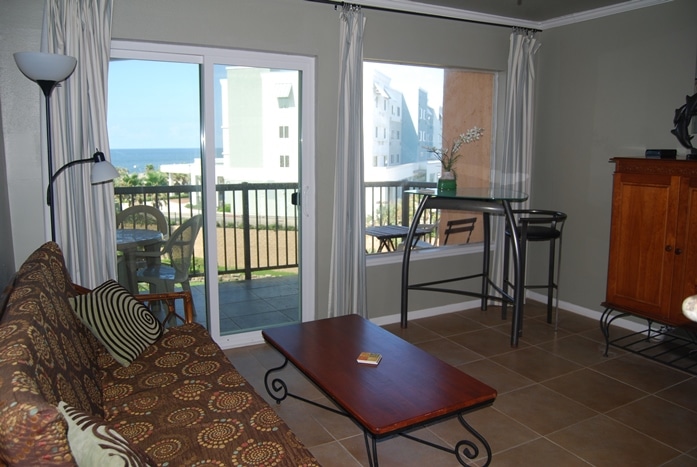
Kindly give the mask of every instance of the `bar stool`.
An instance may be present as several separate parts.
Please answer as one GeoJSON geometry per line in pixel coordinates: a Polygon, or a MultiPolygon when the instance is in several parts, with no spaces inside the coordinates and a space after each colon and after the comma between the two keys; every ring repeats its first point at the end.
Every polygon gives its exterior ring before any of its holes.
{"type": "Polygon", "coordinates": [[[446,245],[451,234],[463,233],[467,233],[467,238],[465,242],[467,244],[470,242],[471,236],[475,226],[477,220],[477,217],[467,218],[448,221],[444,233],[445,237],[444,238],[443,245],[446,245]]]}
{"type": "MultiPolygon", "coordinates": [[[[567,215],[559,211],[532,209],[512,210],[515,217],[519,232],[520,258],[522,275],[521,279],[524,285],[524,289],[535,289],[542,288],[547,289],[547,322],[552,323],[552,310],[555,309],[555,330],[558,325],[558,295],[559,273],[561,261],[562,231],[567,215]],[[539,285],[530,285],[525,282],[527,247],[527,242],[549,242],[548,273],[547,283],[539,285]],[[554,306],[552,304],[556,294],[554,306]]],[[[507,226],[504,253],[503,278],[503,290],[506,294],[508,287],[514,285],[509,279],[510,238],[511,234],[510,230],[507,226]]],[[[507,304],[504,300],[502,307],[502,319],[506,319],[507,304]]]]}

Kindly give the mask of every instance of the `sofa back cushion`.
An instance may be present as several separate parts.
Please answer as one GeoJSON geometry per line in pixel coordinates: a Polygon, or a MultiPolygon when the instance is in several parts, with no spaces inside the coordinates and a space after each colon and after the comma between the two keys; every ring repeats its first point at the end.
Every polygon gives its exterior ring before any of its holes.
{"type": "Polygon", "coordinates": [[[56,408],[60,400],[89,413],[103,417],[103,408],[97,358],[100,345],[72,310],[68,300],[75,292],[58,245],[47,243],[34,252],[17,272],[0,325],[0,460],[16,465],[50,465],[63,462],[73,463],[65,438],[66,424],[56,408]]]}

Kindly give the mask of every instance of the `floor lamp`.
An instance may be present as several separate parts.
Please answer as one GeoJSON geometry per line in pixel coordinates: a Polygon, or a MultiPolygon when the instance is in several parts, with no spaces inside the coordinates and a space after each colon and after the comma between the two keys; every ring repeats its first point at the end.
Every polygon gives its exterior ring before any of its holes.
{"type": "Polygon", "coordinates": [[[15,61],[19,69],[25,76],[39,85],[45,97],[48,168],[49,182],[47,192],[47,203],[50,208],[51,236],[53,241],[56,241],[55,215],[53,201],[53,183],[58,175],[67,168],[80,163],[95,162],[92,174],[92,184],[99,183],[111,180],[118,175],[113,166],[105,160],[103,153],[97,151],[92,158],[83,159],[70,162],[56,171],[55,176],[53,171],[50,97],[53,90],[60,82],[68,78],[73,72],[76,66],[77,60],[73,57],[65,55],[36,52],[19,52],[14,54],[15,61]]]}

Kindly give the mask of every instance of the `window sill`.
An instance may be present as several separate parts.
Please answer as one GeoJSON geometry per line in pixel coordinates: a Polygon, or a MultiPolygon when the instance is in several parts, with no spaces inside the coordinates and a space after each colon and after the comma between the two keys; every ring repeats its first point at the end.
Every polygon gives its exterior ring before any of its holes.
{"type": "MultiPolygon", "coordinates": [[[[483,252],[483,242],[464,245],[456,245],[433,248],[419,249],[413,250],[410,258],[410,262],[429,260],[459,255],[464,256],[483,252]]],[[[366,256],[366,267],[379,266],[393,264],[401,264],[403,260],[403,251],[396,251],[396,252],[372,254],[366,256]]]]}

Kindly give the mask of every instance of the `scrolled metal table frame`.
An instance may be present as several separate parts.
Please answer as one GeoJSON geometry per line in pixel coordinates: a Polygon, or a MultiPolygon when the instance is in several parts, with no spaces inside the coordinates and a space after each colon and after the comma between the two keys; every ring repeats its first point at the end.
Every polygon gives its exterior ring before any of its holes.
{"type": "Polygon", "coordinates": [[[407,193],[423,196],[414,215],[404,245],[410,245],[414,238],[423,212],[427,209],[453,210],[483,212],[484,244],[482,273],[415,284],[409,284],[409,273],[411,249],[405,247],[403,255],[401,285],[401,326],[406,329],[408,320],[408,290],[421,290],[450,293],[481,298],[481,309],[486,311],[489,300],[506,301],[513,305],[513,312],[511,330],[511,347],[517,347],[522,328],[522,315],[524,295],[524,289],[520,249],[518,227],[510,205],[511,202],[522,202],[527,200],[527,194],[495,187],[488,188],[468,188],[460,189],[456,192],[439,192],[435,190],[408,190],[407,193]],[[504,216],[509,229],[516,234],[511,235],[514,283],[513,294],[508,294],[489,278],[490,254],[490,214],[504,216]],[[476,278],[482,278],[481,292],[477,293],[436,286],[476,278]],[[494,296],[489,294],[490,286],[502,296],[494,296]]]}
{"type": "MultiPolygon", "coordinates": [[[[454,455],[461,465],[468,466],[467,460],[473,460],[478,458],[480,450],[477,444],[473,441],[464,439],[456,443],[454,448],[441,445],[413,436],[405,432],[390,433],[382,436],[375,436],[363,427],[364,440],[370,467],[379,467],[377,448],[378,441],[396,436],[400,436],[405,438],[454,455]]],[[[362,425],[347,412],[308,399],[290,392],[285,381],[277,377],[272,378],[272,373],[280,371],[287,366],[289,359],[284,357],[284,361],[280,366],[270,369],[265,373],[264,382],[267,393],[279,404],[288,397],[290,397],[348,418],[352,420],[360,426],[362,425]]],[[[487,457],[484,467],[489,466],[492,458],[492,452],[490,446],[484,437],[465,421],[464,414],[482,407],[477,406],[468,409],[467,411],[449,415],[443,418],[448,418],[456,416],[463,427],[476,438],[485,450],[487,457]]],[[[441,418],[430,420],[424,424],[411,427],[410,429],[415,429],[441,421],[441,418]]]]}

